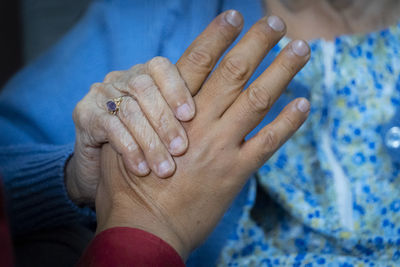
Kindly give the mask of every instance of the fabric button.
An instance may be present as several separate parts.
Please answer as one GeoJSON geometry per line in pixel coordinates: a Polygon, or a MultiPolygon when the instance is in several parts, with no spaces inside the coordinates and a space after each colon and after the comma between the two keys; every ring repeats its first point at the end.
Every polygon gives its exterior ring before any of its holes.
{"type": "Polygon", "coordinates": [[[400,127],[391,127],[386,134],[385,139],[385,145],[390,149],[399,149],[400,147],[400,127]]]}
{"type": "Polygon", "coordinates": [[[383,136],[382,134],[384,144],[387,152],[391,157],[393,161],[400,164],[400,124],[398,120],[392,120],[390,123],[386,124],[386,127],[384,127],[383,136]]]}
{"type": "Polygon", "coordinates": [[[384,125],[383,124],[382,133],[381,131],[383,142],[384,144],[387,152],[391,157],[393,161],[394,162],[400,164],[400,107],[399,107],[390,121],[384,125]]]}

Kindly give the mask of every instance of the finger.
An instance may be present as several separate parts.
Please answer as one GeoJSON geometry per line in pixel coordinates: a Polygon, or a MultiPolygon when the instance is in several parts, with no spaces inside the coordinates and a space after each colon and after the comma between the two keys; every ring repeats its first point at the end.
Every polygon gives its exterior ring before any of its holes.
{"type": "Polygon", "coordinates": [[[286,46],[266,71],[262,74],[251,84],[247,90],[242,93],[224,114],[222,119],[236,127],[231,131],[239,142],[243,140],[245,136],[259,124],[275,102],[280,96],[294,76],[298,73],[308,60],[310,56],[310,50],[306,42],[302,41],[295,41],[286,46]]]}
{"type": "MultiPolygon", "coordinates": [[[[158,136],[154,131],[144,114],[142,112],[137,102],[130,97],[124,97],[119,107],[118,117],[114,117],[120,119],[123,125],[128,131],[132,137],[140,147],[139,151],[144,154],[145,161],[150,169],[153,170],[156,175],[160,177],[168,177],[175,171],[175,164],[166,148],[161,142],[158,136]]],[[[109,100],[121,96],[122,92],[118,90],[109,84],[105,84],[105,86],[98,87],[102,90],[97,95],[96,102],[99,108],[98,110],[107,110],[106,103],[109,100]]],[[[129,161],[126,155],[123,160],[129,161]]],[[[138,163],[143,165],[144,161],[139,161],[138,163]]],[[[122,150],[122,148],[120,154],[125,155],[122,150]]],[[[101,125],[105,124],[104,121],[101,125]]]]}
{"type": "Polygon", "coordinates": [[[125,97],[120,106],[118,116],[129,131],[132,134],[142,150],[149,166],[155,173],[158,177],[165,178],[173,174],[175,168],[175,164],[170,154],[149,122],[143,113],[138,103],[130,97],[125,97]]]}
{"type": "MultiPolygon", "coordinates": [[[[128,82],[128,86],[119,90],[125,93],[134,96],[145,116],[161,140],[170,153],[175,156],[180,155],[186,151],[188,144],[186,133],[181,124],[175,117],[153,80],[149,75],[140,75],[133,78],[128,82]]],[[[136,122],[132,120],[132,124],[126,124],[131,133],[136,126],[136,122]]],[[[127,101],[124,105],[128,105],[127,101]]],[[[130,120],[126,120],[128,123],[130,120]]]]}
{"type": "Polygon", "coordinates": [[[116,81],[122,77],[124,75],[125,71],[113,71],[109,73],[105,76],[104,81],[106,83],[110,83],[116,81]]]}
{"type": "MultiPolygon", "coordinates": [[[[79,142],[86,147],[90,146],[99,147],[106,142],[110,142],[117,151],[123,156],[129,170],[133,173],[139,176],[146,175],[149,171],[143,154],[135,141],[131,135],[120,121],[118,117],[110,115],[107,111],[106,103],[107,103],[110,92],[105,90],[104,84],[98,83],[92,85],[89,93],[83,100],[79,102],[74,111],[73,117],[79,133],[77,136],[77,140],[86,140],[83,142],[79,142]]],[[[113,92],[116,94],[119,92],[113,92]]]]}
{"type": "Polygon", "coordinates": [[[224,58],[204,86],[198,97],[197,107],[199,111],[203,109],[204,104],[213,116],[220,117],[226,109],[230,106],[240,93],[247,82],[259,64],[268,52],[284,35],[286,27],[282,20],[275,16],[261,19],[252,27],[239,42],[224,58]]]}
{"type": "Polygon", "coordinates": [[[143,153],[136,141],[133,138],[131,134],[122,123],[118,117],[107,114],[102,115],[103,120],[102,124],[107,134],[108,141],[117,152],[122,155],[123,160],[128,170],[134,174],[138,176],[144,176],[148,174],[150,170],[146,161],[143,153]]]}
{"type": "MultiPolygon", "coordinates": [[[[108,82],[113,84],[118,88],[123,87],[123,85],[127,84],[132,77],[138,76],[142,74],[146,74],[147,73],[146,66],[145,64],[136,64],[126,71],[122,71],[122,75],[119,75],[118,78],[112,79],[112,81],[108,82]]],[[[106,76],[111,75],[114,73],[112,72],[106,76]]]]}
{"type": "Polygon", "coordinates": [[[239,153],[240,161],[239,159],[240,164],[239,168],[242,168],[249,173],[253,172],[260,167],[272,156],[274,152],[292,136],[304,122],[309,114],[310,106],[309,102],[305,98],[300,98],[289,103],[273,122],[266,126],[255,136],[243,144],[239,153]]]}
{"type": "Polygon", "coordinates": [[[187,87],[184,80],[182,79],[178,70],[176,66],[170,62],[167,58],[161,57],[155,57],[147,63],[147,67],[151,76],[158,87],[163,97],[170,107],[174,112],[177,118],[182,121],[187,121],[191,120],[194,116],[195,112],[195,105],[190,92],[187,87]]]}
{"type": "Polygon", "coordinates": [[[183,79],[186,83],[192,95],[195,95],[223,53],[239,34],[243,26],[243,19],[240,13],[234,10],[230,10],[221,14],[211,22],[209,26],[195,40],[184,53],[176,64],[183,79]]]}

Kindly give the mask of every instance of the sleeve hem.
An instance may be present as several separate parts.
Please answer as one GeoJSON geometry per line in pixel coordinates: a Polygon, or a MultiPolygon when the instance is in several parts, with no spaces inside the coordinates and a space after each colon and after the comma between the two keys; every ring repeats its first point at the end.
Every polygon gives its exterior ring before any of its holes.
{"type": "Polygon", "coordinates": [[[0,154],[0,159],[8,203],[8,210],[10,214],[12,229],[14,234],[22,234],[27,231],[35,230],[77,222],[82,223],[95,223],[95,212],[88,207],[79,207],[70,199],[66,190],[64,179],[65,164],[73,153],[73,144],[63,145],[39,145],[28,145],[2,148],[0,154]]]}

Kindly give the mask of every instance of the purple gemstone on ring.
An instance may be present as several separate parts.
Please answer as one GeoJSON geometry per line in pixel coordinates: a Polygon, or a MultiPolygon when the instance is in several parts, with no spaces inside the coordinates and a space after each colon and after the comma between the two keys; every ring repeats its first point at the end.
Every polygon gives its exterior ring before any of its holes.
{"type": "Polygon", "coordinates": [[[117,106],[115,102],[111,100],[106,103],[107,107],[110,112],[115,112],[117,108],[117,106]]]}

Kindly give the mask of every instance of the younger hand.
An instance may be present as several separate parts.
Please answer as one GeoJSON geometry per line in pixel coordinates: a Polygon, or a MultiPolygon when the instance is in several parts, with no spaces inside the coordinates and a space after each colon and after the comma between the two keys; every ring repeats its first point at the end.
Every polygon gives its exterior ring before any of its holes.
{"type": "MultiPolygon", "coordinates": [[[[237,45],[226,55],[195,97],[197,115],[193,120],[184,124],[190,143],[188,151],[182,156],[174,158],[178,169],[170,179],[159,179],[153,174],[140,178],[128,173],[120,156],[108,146],[103,146],[102,155],[102,176],[96,196],[96,207],[98,219],[98,232],[112,227],[125,226],[141,229],[154,234],[166,241],[185,259],[193,249],[199,245],[213,229],[251,174],[267,161],[271,156],[304,122],[309,112],[309,102],[303,98],[297,99],[288,104],[275,120],[259,132],[255,137],[245,141],[246,135],[257,126],[284,90],[290,81],[309,59],[309,48],[304,41],[295,41],[288,44],[269,67],[249,87],[246,91],[242,91],[249,78],[268,51],[275,45],[284,34],[284,23],[272,16],[261,20],[255,24],[237,45]]],[[[198,39],[202,40],[209,28],[198,39]]]]}

